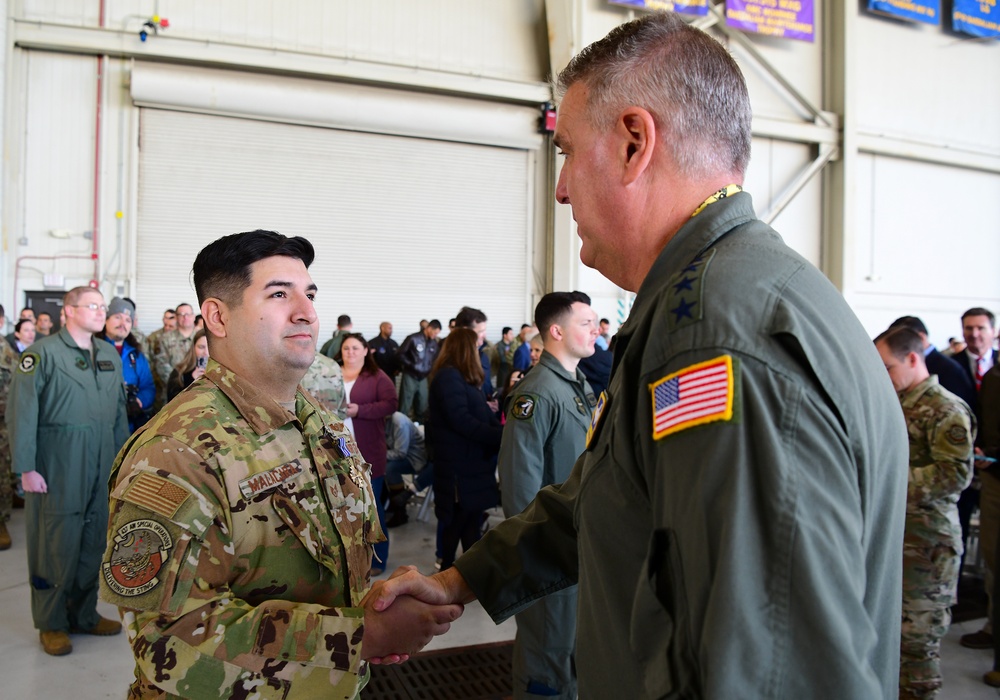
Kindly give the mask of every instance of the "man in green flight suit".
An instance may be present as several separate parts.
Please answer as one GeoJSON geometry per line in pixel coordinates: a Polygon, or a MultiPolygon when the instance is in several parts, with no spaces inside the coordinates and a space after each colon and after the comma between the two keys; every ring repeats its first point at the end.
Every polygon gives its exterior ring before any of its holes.
{"type": "Polygon", "coordinates": [[[112,475],[111,511],[101,581],[103,599],[119,606],[137,664],[129,698],[356,698],[368,677],[367,658],[400,651],[395,661],[422,647],[461,613],[461,606],[430,606],[410,598],[397,613],[378,613],[360,604],[368,588],[373,543],[382,540],[366,463],[343,424],[298,385],[315,358],[318,323],[314,302],[316,287],[307,270],[315,254],[309,241],[264,230],[226,236],[206,246],[196,257],[192,274],[209,340],[210,358],[205,374],[167,406],[123,449],[112,475]]]}
{"type": "Polygon", "coordinates": [[[65,325],[56,334],[40,339],[22,354],[11,387],[6,419],[10,435],[14,472],[19,475],[25,495],[27,545],[33,619],[45,651],[54,656],[72,652],[69,631],[102,635],[117,634],[121,629],[119,622],[102,618],[96,611],[99,567],[108,515],[108,478],[116,453],[129,435],[121,359],[111,344],[93,341],[92,334],[103,330],[107,311],[101,291],[88,287],[76,287],[64,296],[65,325]]]}
{"type": "MultiPolygon", "coordinates": [[[[588,296],[580,292],[553,292],[543,296],[535,308],[535,323],[544,342],[544,350],[538,363],[514,388],[510,396],[498,461],[504,514],[508,517],[515,516],[528,506],[543,487],[561,483],[569,477],[573,464],[585,448],[587,431],[596,398],[578,365],[580,360],[593,354],[598,332],[588,296]]],[[[517,627],[513,663],[513,697],[517,700],[546,697],[576,700],[577,688],[574,658],[576,623],[577,587],[571,586],[541,599],[516,615],[517,627]]]]}
{"type": "Polygon", "coordinates": [[[524,512],[492,529],[451,568],[428,578],[411,569],[375,586],[375,609],[387,609],[396,594],[407,593],[432,603],[480,601],[495,621],[502,621],[543,595],[578,583],[576,667],[581,698],[891,698],[898,694],[902,546],[907,474],[907,436],[899,404],[869,336],[836,288],[757,217],[742,184],[749,158],[752,116],[746,82],[726,48],[675,13],[664,12],[629,21],[580,53],[558,77],[563,94],[553,140],[565,156],[556,191],[557,201],[572,205],[583,262],[637,297],[616,338],[610,383],[594,411],[588,446],[565,483],[544,488],[524,512]]]}

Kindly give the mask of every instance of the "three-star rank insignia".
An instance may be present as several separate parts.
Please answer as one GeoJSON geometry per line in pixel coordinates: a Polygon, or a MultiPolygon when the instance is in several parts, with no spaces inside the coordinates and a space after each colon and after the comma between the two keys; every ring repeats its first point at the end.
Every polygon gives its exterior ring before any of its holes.
{"type": "Polygon", "coordinates": [[[685,268],[671,278],[668,288],[667,304],[668,314],[668,327],[671,332],[702,320],[703,314],[703,276],[716,252],[714,248],[703,253],[690,262],[685,268]]]}

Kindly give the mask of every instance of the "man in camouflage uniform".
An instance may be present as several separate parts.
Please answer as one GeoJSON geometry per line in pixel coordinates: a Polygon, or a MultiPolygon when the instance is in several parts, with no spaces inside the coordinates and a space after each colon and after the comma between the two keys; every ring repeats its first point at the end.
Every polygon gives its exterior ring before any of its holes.
{"type": "Polygon", "coordinates": [[[941,686],[940,641],[947,632],[951,618],[950,608],[955,602],[963,544],[957,506],[958,497],[971,481],[975,419],[967,403],[939,385],[937,376],[929,374],[925,364],[923,342],[918,334],[907,328],[896,328],[885,332],[876,339],[875,343],[900,399],[909,435],[909,475],[903,555],[903,593],[900,683],[899,698],[934,698],[941,686]]]}
{"type": "MultiPolygon", "coordinates": [[[[14,487],[9,440],[5,419],[9,389],[18,360],[18,356],[7,342],[0,342],[0,550],[10,549],[12,543],[6,524],[11,515],[14,487]]],[[[0,329],[5,325],[4,308],[0,304],[0,329]]]]}
{"type": "Polygon", "coordinates": [[[194,323],[195,313],[190,304],[182,303],[175,309],[177,328],[163,333],[158,340],[155,354],[150,354],[155,375],[160,379],[161,383],[165,387],[174,368],[184,357],[192,345],[195,331],[194,323]]]}
{"type": "Polygon", "coordinates": [[[432,607],[409,599],[411,621],[367,609],[361,601],[368,588],[372,544],[382,539],[365,463],[348,432],[297,385],[315,357],[317,318],[313,303],[316,288],[306,270],[315,255],[308,241],[263,230],[223,237],[203,249],[194,263],[194,280],[209,339],[211,357],[205,374],[141,431],[121,453],[112,476],[111,515],[101,580],[103,597],[120,608],[137,663],[130,698],[356,698],[368,677],[366,658],[396,651],[395,661],[422,647],[462,612],[459,606],[432,607]]]}
{"type": "MultiPolygon", "coordinates": [[[[565,482],[576,460],[586,447],[586,436],[596,398],[578,365],[582,358],[592,355],[598,333],[589,297],[579,292],[553,292],[542,297],[535,309],[535,321],[544,342],[544,350],[539,362],[512,391],[498,461],[504,513],[508,518],[518,515],[545,486],[565,482]]],[[[544,597],[516,615],[517,625],[513,664],[513,698],[523,700],[543,696],[575,700],[577,693],[575,654],[577,587],[571,586],[544,597]]]]}
{"type": "Polygon", "coordinates": [[[344,386],[342,369],[339,364],[321,353],[317,352],[313,361],[300,383],[303,389],[309,392],[320,404],[324,408],[342,420],[346,418],[346,394],[344,386]]]}
{"type": "Polygon", "coordinates": [[[163,326],[147,336],[144,342],[144,352],[151,363],[156,391],[156,400],[154,404],[154,412],[158,411],[166,403],[166,382],[160,378],[155,366],[155,358],[160,354],[160,342],[164,333],[175,330],[177,326],[176,311],[169,307],[163,314],[163,326]]]}

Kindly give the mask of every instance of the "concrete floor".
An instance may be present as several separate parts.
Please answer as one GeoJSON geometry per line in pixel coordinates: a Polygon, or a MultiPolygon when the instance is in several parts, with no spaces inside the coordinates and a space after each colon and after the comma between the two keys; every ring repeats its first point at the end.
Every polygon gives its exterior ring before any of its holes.
{"type": "MultiPolygon", "coordinates": [[[[27,582],[23,511],[15,510],[9,526],[14,542],[12,549],[0,553],[0,630],[0,698],[20,698],[44,700],[69,697],[85,700],[123,697],[132,676],[132,660],[124,635],[113,637],[73,636],[74,652],[66,657],[49,657],[42,651],[30,617],[30,599],[27,582]]],[[[957,643],[960,635],[980,629],[981,621],[972,621],[953,625],[942,647],[945,684],[939,700],[983,700],[1000,697],[1000,693],[982,684],[981,675],[992,666],[992,652],[965,649],[957,643]]],[[[389,571],[401,564],[415,564],[425,573],[433,572],[435,525],[433,514],[429,523],[417,522],[412,509],[408,525],[391,530],[389,571]]],[[[513,619],[497,627],[477,604],[472,604],[447,635],[438,638],[427,648],[440,649],[513,639],[515,630],[513,619]]],[[[115,618],[116,610],[101,602],[101,614],[115,618]]]]}

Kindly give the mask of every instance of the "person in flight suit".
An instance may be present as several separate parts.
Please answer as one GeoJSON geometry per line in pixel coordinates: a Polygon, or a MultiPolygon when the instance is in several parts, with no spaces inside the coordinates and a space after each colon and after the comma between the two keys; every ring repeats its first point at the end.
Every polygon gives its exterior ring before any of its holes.
{"type": "Polygon", "coordinates": [[[206,246],[194,260],[194,281],[209,338],[210,358],[205,373],[165,408],[123,448],[112,475],[111,512],[101,578],[102,598],[120,607],[136,663],[130,698],[357,698],[369,675],[366,657],[400,650],[397,660],[422,647],[461,613],[460,606],[432,607],[410,598],[408,615],[377,613],[360,605],[368,586],[373,544],[382,540],[366,464],[345,427],[298,384],[314,360],[318,323],[313,301],[317,290],[307,270],[315,255],[309,241],[264,230],[226,236],[206,246]]]}
{"type": "Polygon", "coordinates": [[[395,595],[411,594],[429,602],[479,601],[496,622],[507,618],[543,595],[578,583],[577,670],[581,698],[895,697],[898,691],[903,529],[907,481],[907,434],[900,407],[870,338],[837,289],[755,215],[750,195],[741,190],[751,142],[751,105],[743,75],[725,47],[675,13],[658,13],[624,24],[576,56],[558,78],[563,93],[554,139],[565,156],[556,191],[557,201],[572,205],[584,262],[636,296],[630,315],[616,335],[611,383],[595,409],[587,448],[565,483],[544,488],[526,510],[494,528],[449,570],[428,578],[411,569],[376,585],[375,609],[391,609],[395,595]]]}
{"type": "MultiPolygon", "coordinates": [[[[566,481],[576,459],[584,451],[591,414],[596,398],[578,365],[581,359],[593,354],[598,333],[589,297],[580,292],[553,292],[542,297],[535,309],[535,323],[544,342],[544,349],[539,362],[512,390],[498,460],[503,508],[506,517],[514,517],[527,507],[543,487],[566,481]]],[[[574,658],[576,619],[577,587],[572,586],[540,599],[516,615],[517,626],[513,663],[513,692],[517,700],[542,697],[556,697],[573,700],[578,696],[574,658]]]]}
{"type": "Polygon", "coordinates": [[[108,478],[116,453],[129,435],[121,361],[113,346],[92,337],[103,329],[107,310],[101,292],[89,287],[76,287],[64,295],[65,325],[58,333],[40,339],[21,355],[12,384],[6,417],[11,443],[13,471],[19,475],[25,495],[27,545],[33,619],[45,651],[53,656],[71,653],[70,631],[102,635],[117,634],[121,629],[119,622],[103,618],[97,613],[98,575],[108,514],[108,478]]]}

